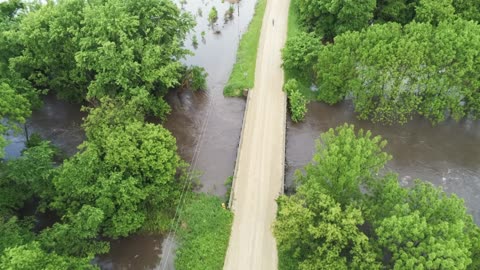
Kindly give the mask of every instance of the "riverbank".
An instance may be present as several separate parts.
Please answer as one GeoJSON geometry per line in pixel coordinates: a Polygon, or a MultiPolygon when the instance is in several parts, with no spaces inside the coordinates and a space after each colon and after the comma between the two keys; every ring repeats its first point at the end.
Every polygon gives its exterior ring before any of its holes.
{"type": "Polygon", "coordinates": [[[242,36],[237,53],[236,62],[234,65],[232,72],[224,89],[224,96],[241,96],[244,89],[252,89],[254,85],[257,53],[260,37],[261,28],[267,1],[265,0],[258,0],[253,18],[247,30],[242,36]]]}

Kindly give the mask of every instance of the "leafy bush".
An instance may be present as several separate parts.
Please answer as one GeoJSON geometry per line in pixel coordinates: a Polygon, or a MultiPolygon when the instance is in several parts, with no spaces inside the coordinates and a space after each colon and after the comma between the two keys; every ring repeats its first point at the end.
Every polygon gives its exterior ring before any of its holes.
{"type": "Polygon", "coordinates": [[[210,24],[211,24],[215,23],[218,19],[218,12],[216,8],[217,7],[212,7],[209,13],[208,20],[210,24]]]}
{"type": "Polygon", "coordinates": [[[206,78],[208,74],[203,67],[194,66],[190,68],[191,76],[191,88],[194,90],[205,90],[207,87],[206,78]]]}
{"type": "Polygon", "coordinates": [[[81,151],[63,163],[53,181],[56,190],[55,199],[51,205],[61,213],[76,212],[84,205],[91,205],[103,211],[105,218],[101,224],[102,234],[112,237],[126,236],[140,229],[144,225],[150,211],[155,211],[159,209],[171,209],[174,205],[179,192],[179,187],[176,178],[177,170],[181,163],[180,158],[177,153],[176,141],[169,131],[159,125],[143,122],[143,116],[134,102],[115,101],[107,99],[102,99],[102,106],[91,110],[84,126],[86,132],[87,140],[81,145],[81,151]]]}
{"type": "Polygon", "coordinates": [[[295,79],[291,79],[284,85],[284,89],[287,94],[288,98],[290,111],[291,113],[291,117],[294,122],[298,122],[303,120],[307,111],[307,100],[299,90],[298,82],[295,79]]]}

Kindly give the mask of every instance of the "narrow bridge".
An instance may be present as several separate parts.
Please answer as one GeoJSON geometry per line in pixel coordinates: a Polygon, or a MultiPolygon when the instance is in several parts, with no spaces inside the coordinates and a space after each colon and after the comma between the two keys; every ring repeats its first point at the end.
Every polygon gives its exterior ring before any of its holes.
{"type": "Polygon", "coordinates": [[[281,51],[286,40],[289,0],[268,0],[264,16],[257,56],[254,89],[249,91],[235,170],[230,203],[234,216],[232,231],[224,267],[229,270],[236,269],[252,269],[275,270],[278,264],[276,242],[273,236],[272,225],[276,215],[277,206],[275,200],[283,191],[285,151],[286,109],[286,97],[282,89],[284,78],[281,66],[281,51]]]}

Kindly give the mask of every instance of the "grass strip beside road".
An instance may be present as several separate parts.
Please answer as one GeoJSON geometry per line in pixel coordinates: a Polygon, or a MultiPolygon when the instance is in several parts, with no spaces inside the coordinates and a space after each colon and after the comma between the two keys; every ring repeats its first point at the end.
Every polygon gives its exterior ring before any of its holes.
{"type": "Polygon", "coordinates": [[[178,232],[179,246],[176,252],[175,268],[178,270],[187,270],[222,269],[228,246],[233,218],[233,214],[228,210],[222,207],[222,200],[215,196],[204,194],[192,194],[190,198],[180,214],[180,227],[178,232]]]}
{"type": "Polygon", "coordinates": [[[266,6],[267,0],[258,0],[255,8],[255,12],[246,32],[242,36],[237,53],[236,62],[233,67],[233,69],[229,79],[224,89],[224,96],[241,96],[244,89],[252,89],[254,85],[257,53],[263,19],[266,6]]]}
{"type": "MultiPolygon", "coordinates": [[[[297,72],[292,70],[288,70],[284,69],[284,80],[285,84],[289,79],[296,79],[299,85],[299,90],[308,101],[312,101],[316,100],[316,93],[310,89],[311,85],[311,78],[306,74],[302,74],[301,72],[297,72]]],[[[287,41],[292,38],[299,33],[303,31],[299,21],[296,5],[296,0],[291,0],[290,5],[289,11],[288,20],[287,41]]]]}

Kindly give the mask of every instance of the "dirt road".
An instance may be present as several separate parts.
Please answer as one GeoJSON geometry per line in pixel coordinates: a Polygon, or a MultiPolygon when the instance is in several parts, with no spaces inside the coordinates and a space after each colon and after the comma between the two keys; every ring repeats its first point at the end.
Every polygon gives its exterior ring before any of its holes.
{"type": "Polygon", "coordinates": [[[233,194],[232,208],[235,215],[224,268],[228,270],[239,269],[252,269],[273,270],[277,269],[278,262],[276,244],[272,231],[272,224],[275,218],[277,207],[275,200],[283,190],[285,150],[286,98],[282,90],[283,82],[283,71],[281,67],[281,52],[286,38],[289,0],[268,0],[263,22],[256,63],[255,84],[254,89],[249,92],[237,163],[236,176],[232,190],[233,194]]]}

